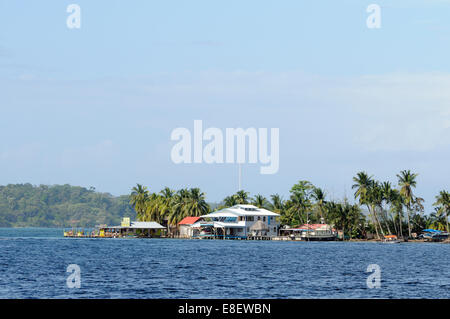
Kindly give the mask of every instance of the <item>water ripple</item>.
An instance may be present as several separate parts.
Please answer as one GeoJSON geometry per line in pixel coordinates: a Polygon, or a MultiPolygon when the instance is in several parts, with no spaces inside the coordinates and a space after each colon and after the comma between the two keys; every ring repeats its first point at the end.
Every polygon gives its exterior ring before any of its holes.
{"type": "Polygon", "coordinates": [[[305,243],[301,242],[176,240],[164,239],[106,240],[98,239],[67,239],[59,237],[61,230],[30,229],[0,230],[0,298],[450,298],[450,245],[428,243],[389,245],[369,243],[305,243]],[[70,264],[78,264],[81,269],[81,289],[69,289],[66,285],[67,274],[66,267],[70,264]],[[369,289],[366,284],[367,276],[366,269],[369,264],[378,264],[381,268],[381,289],[369,289]]]}

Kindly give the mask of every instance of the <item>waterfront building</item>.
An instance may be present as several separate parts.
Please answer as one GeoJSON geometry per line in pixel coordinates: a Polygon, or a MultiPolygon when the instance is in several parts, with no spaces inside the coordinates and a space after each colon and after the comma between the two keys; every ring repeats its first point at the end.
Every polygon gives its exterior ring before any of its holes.
{"type": "Polygon", "coordinates": [[[116,233],[121,237],[129,235],[133,236],[146,237],[159,237],[162,235],[162,231],[166,230],[166,228],[156,222],[152,221],[145,222],[137,221],[129,221],[122,222],[121,226],[113,226],[109,228],[115,233],[116,233]]]}
{"type": "Polygon", "coordinates": [[[179,237],[184,238],[192,238],[194,229],[191,226],[203,218],[199,217],[186,217],[178,223],[179,227],[179,237]]]}
{"type": "Polygon", "coordinates": [[[290,238],[295,240],[326,241],[331,241],[337,239],[337,234],[336,230],[327,224],[306,224],[296,227],[286,227],[281,230],[281,234],[285,236],[289,236],[290,238]]]}
{"type": "Polygon", "coordinates": [[[147,222],[135,221],[130,221],[130,218],[125,217],[122,221],[120,226],[115,226],[99,225],[93,231],[88,230],[78,229],[64,230],[64,237],[78,237],[101,238],[109,238],[132,237],[161,237],[166,229],[166,228],[156,222],[151,221],[147,222]]]}
{"type": "Polygon", "coordinates": [[[207,238],[230,239],[271,239],[277,236],[279,229],[279,214],[273,212],[263,208],[259,208],[253,205],[241,204],[227,208],[202,216],[200,220],[191,225],[191,238],[207,238]]]}

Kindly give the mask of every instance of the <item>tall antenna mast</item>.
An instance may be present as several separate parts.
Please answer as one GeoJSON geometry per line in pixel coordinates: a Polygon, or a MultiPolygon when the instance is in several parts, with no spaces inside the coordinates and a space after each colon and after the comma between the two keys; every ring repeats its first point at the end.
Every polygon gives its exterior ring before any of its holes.
{"type": "Polygon", "coordinates": [[[238,166],[238,172],[239,180],[238,191],[242,190],[241,177],[242,179],[241,175],[242,175],[241,169],[242,171],[241,167],[241,163],[239,163],[238,166]]]}

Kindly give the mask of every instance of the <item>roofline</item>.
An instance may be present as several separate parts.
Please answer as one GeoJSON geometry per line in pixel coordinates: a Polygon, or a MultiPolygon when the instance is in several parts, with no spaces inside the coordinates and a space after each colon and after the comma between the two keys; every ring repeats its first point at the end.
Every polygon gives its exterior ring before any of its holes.
{"type": "Polygon", "coordinates": [[[245,205],[247,206],[251,206],[257,209],[256,211],[248,211],[242,210],[236,207],[234,206],[239,206],[240,205],[236,205],[231,207],[224,208],[218,211],[213,212],[209,214],[201,216],[202,217],[227,217],[226,214],[227,215],[233,215],[228,217],[242,216],[273,216],[277,217],[281,215],[263,208],[259,208],[255,206],[251,205],[245,205]],[[219,215],[222,214],[222,216],[219,215]]]}

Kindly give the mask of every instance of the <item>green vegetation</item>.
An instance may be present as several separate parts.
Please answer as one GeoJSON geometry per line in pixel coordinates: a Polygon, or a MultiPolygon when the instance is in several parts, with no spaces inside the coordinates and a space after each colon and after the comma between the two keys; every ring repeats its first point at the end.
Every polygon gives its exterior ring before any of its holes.
{"type": "Polygon", "coordinates": [[[445,219],[446,231],[450,233],[449,225],[448,216],[450,213],[450,193],[446,191],[441,191],[436,197],[436,202],[432,205],[437,207],[436,208],[436,213],[431,215],[435,217],[435,225],[433,224],[435,227],[442,230],[443,228],[444,223],[443,223],[442,219],[445,219]]]}
{"type": "Polygon", "coordinates": [[[420,233],[425,227],[449,231],[450,193],[442,189],[436,197],[434,205],[435,209],[431,214],[425,214],[423,205],[424,199],[414,194],[418,175],[408,170],[403,170],[397,176],[397,189],[389,181],[379,182],[365,172],[358,172],[353,179],[354,198],[356,203],[349,203],[348,199],[334,200],[328,198],[326,192],[308,181],[300,181],[289,190],[289,198],[285,200],[278,194],[271,195],[269,199],[259,194],[252,196],[243,190],[226,197],[219,205],[207,204],[204,193],[198,188],[183,189],[176,191],[167,187],[157,193],[152,193],[144,186],[138,184],[132,190],[131,194],[115,197],[110,194],[96,192],[94,188],[89,189],[67,185],[58,185],[54,186],[23,184],[0,186],[0,227],[90,227],[100,224],[116,225],[124,217],[146,221],[155,221],[173,228],[186,216],[202,216],[214,210],[239,204],[252,204],[261,208],[265,208],[280,214],[280,221],[282,225],[296,226],[308,223],[327,223],[332,225],[343,233],[346,238],[367,238],[372,233],[377,239],[388,234],[395,234],[401,237],[411,237],[413,233],[420,233]]]}
{"type": "Polygon", "coordinates": [[[413,190],[417,185],[416,179],[418,175],[410,172],[409,170],[403,170],[397,176],[399,189],[393,189],[391,182],[380,182],[375,180],[365,172],[360,172],[353,179],[355,184],[351,187],[356,190],[354,196],[359,202],[359,205],[367,208],[369,216],[369,230],[376,233],[376,237],[380,238],[385,235],[390,234],[395,234],[400,237],[404,237],[407,228],[407,237],[411,237],[412,232],[418,233],[423,229],[428,227],[433,221],[431,218],[424,215],[424,209],[423,205],[424,199],[414,195],[413,190]]]}
{"type": "Polygon", "coordinates": [[[199,188],[183,189],[176,191],[172,190],[167,187],[158,193],[150,193],[146,187],[139,184],[131,190],[130,203],[135,209],[138,220],[147,221],[156,221],[163,224],[167,223],[168,226],[176,226],[184,217],[191,216],[198,216],[207,214],[211,210],[210,206],[205,200],[205,194],[201,192],[199,188]]]}
{"type": "MultiPolygon", "coordinates": [[[[248,192],[241,190],[234,194],[226,197],[216,209],[220,209],[240,204],[251,204],[261,208],[265,208],[280,214],[281,225],[297,226],[308,223],[327,223],[340,230],[345,238],[368,238],[370,234],[379,239],[388,234],[395,234],[400,237],[411,237],[413,233],[419,233],[426,228],[432,228],[443,230],[449,228],[448,217],[450,213],[450,193],[443,191],[436,197],[435,212],[429,215],[425,215],[423,205],[424,199],[415,195],[413,191],[417,184],[417,175],[408,170],[403,170],[397,176],[398,189],[394,188],[389,181],[381,182],[374,179],[365,172],[358,172],[353,179],[354,198],[357,203],[351,204],[346,197],[342,201],[329,200],[324,190],[307,181],[300,181],[291,188],[289,197],[286,201],[278,194],[271,195],[269,200],[259,193],[252,198],[248,192]]],[[[158,193],[150,193],[146,187],[138,184],[132,191],[130,204],[135,208],[139,220],[148,221],[153,220],[168,225],[172,228],[176,227],[179,221],[187,216],[201,216],[212,211],[211,207],[205,202],[205,194],[197,188],[185,189],[176,191],[166,188],[158,193]]]]}
{"type": "Polygon", "coordinates": [[[101,193],[97,192],[92,188],[88,189],[81,187],[66,185],[45,186],[47,185],[34,186],[30,184],[18,184],[14,185],[0,186],[0,227],[72,227],[90,227],[100,224],[119,224],[122,217],[127,216],[134,218],[135,214],[129,203],[129,196],[123,196],[115,197],[107,193],[101,193]]]}

